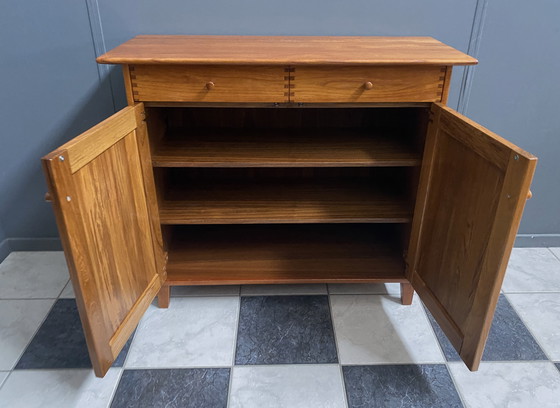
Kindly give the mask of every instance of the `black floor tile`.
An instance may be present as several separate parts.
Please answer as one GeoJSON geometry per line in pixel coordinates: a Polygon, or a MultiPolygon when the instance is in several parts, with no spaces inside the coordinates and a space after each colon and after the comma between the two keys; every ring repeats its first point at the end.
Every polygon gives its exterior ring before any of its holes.
{"type": "Polygon", "coordinates": [[[256,296],[254,297],[242,297],[240,313],[236,355],[236,364],[287,364],[310,363],[334,363],[338,362],[330,310],[327,296],[256,296]]]}
{"type": "Polygon", "coordinates": [[[128,370],[124,371],[112,402],[111,407],[117,408],[164,407],[168,408],[181,407],[201,407],[215,408],[227,406],[228,388],[230,372],[229,368],[202,368],[198,369],[172,369],[128,370]]]}
{"type": "Polygon", "coordinates": [[[443,407],[448,408],[463,407],[450,375],[445,365],[375,365],[373,366],[343,366],[343,372],[349,408],[366,407],[399,407],[434,408],[443,407]]]}
{"type": "MultiPolygon", "coordinates": [[[[72,299],[58,299],[49,314],[28,346],[17,364],[16,369],[92,368],[91,362],[88,353],[84,334],[77,309],[76,301],[72,299]]],[[[113,365],[117,367],[122,367],[134,333],[128,341],[113,365]]]]}
{"type": "MultiPolygon", "coordinates": [[[[493,321],[482,359],[484,361],[503,361],[526,360],[546,360],[547,358],[533,337],[519,317],[504,295],[500,295],[493,321]]],[[[431,314],[428,312],[429,318],[448,361],[460,361],[461,359],[431,314]]]]}

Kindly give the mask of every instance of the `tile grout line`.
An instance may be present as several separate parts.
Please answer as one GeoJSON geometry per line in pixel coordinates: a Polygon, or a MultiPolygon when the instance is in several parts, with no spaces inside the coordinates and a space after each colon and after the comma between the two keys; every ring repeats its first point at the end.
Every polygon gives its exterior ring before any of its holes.
{"type": "Polygon", "coordinates": [[[348,395],[347,396],[346,382],[344,376],[342,365],[340,352],[338,342],[338,338],[336,334],[334,314],[333,315],[332,301],[329,287],[327,284],[327,293],[329,310],[329,314],[331,318],[331,321],[335,345],[337,356],[338,363],[337,364],[342,384],[343,402],[344,400],[345,407],[349,408],[348,395]]]}
{"type": "Polygon", "coordinates": [[[0,392],[2,389],[6,384],[9,378],[13,372],[13,370],[9,370],[7,375],[6,377],[0,385],[0,392]]]}
{"type": "Polygon", "coordinates": [[[63,287],[59,293],[57,297],[57,300],[60,299],[62,298],[60,297],[68,285],[72,283],[71,282],[69,278],[66,283],[63,287]]]}
{"type": "Polygon", "coordinates": [[[553,251],[552,251],[551,247],[546,247],[546,250],[547,248],[557,260],[560,261],[560,257],[556,255],[557,254],[553,251]]]}
{"type": "Polygon", "coordinates": [[[108,408],[110,408],[112,404],[113,400],[115,396],[124,372],[124,364],[123,362],[123,367],[120,368],[120,372],[117,377],[118,377],[116,382],[111,393],[111,395],[106,406],[108,408]]]}
{"type": "Polygon", "coordinates": [[[416,294],[416,297],[421,304],[421,308],[423,311],[425,316],[428,321],[429,326],[435,338],[439,348],[444,360],[444,364],[451,379],[453,385],[459,397],[460,401],[463,405],[463,407],[467,407],[467,404],[465,403],[465,399],[460,389],[457,384],[449,366],[449,362],[438,337],[432,324],[427,313],[426,308],[419,298],[418,294],[416,294]]]}
{"type": "MultiPolygon", "coordinates": [[[[243,369],[248,368],[265,368],[288,367],[318,367],[341,366],[343,364],[336,363],[325,363],[295,364],[291,363],[289,364],[268,364],[259,365],[255,364],[247,365],[237,365],[235,368],[243,369]]],[[[344,367],[382,366],[395,366],[418,365],[454,365],[465,364],[461,361],[450,361],[448,362],[431,362],[413,363],[409,362],[405,363],[393,363],[365,364],[344,364],[344,367]]],[[[126,371],[157,370],[180,370],[203,369],[226,369],[231,367],[220,365],[222,366],[189,366],[167,367],[151,367],[143,366],[127,368],[126,371]]],[[[509,364],[560,364],[560,360],[556,361],[552,360],[494,360],[490,361],[483,361],[484,365],[509,364]]],[[[1,371],[7,373],[14,371],[25,372],[62,371],[92,371],[92,368],[83,367],[79,368],[64,368],[45,368],[21,369],[9,371],[5,370],[1,371]]],[[[113,367],[111,369],[124,371],[123,367],[113,367]]]]}
{"type": "Polygon", "coordinates": [[[108,407],[110,407],[112,403],[118,389],[119,385],[127,365],[127,361],[130,355],[140,329],[143,323],[143,319],[141,319],[133,333],[133,337],[130,345],[122,365],[121,370],[110,398],[108,407]]]}
{"type": "MultiPolygon", "coordinates": [[[[54,299],[50,298],[52,299],[43,299],[46,300],[53,300],[53,301],[45,316],[41,321],[34,332],[30,339],[27,343],[23,350],[18,357],[15,364],[13,366],[10,371],[14,371],[16,369],[17,365],[23,356],[29,346],[46,320],[50,314],[56,303],[58,299],[58,298],[54,299]]],[[[34,300],[32,299],[27,299],[30,300],[34,300]]]]}
{"type": "Polygon", "coordinates": [[[233,351],[232,358],[230,366],[230,373],[228,385],[226,405],[226,408],[230,407],[231,396],[233,380],[233,372],[235,364],[236,356],[237,343],[238,339],[240,319],[241,307],[241,285],[239,286],[238,305],[237,318],[235,328],[235,332],[233,344],[233,351]]]}
{"type": "MultiPolygon", "coordinates": [[[[510,299],[508,295],[504,293],[504,295],[517,315],[524,325],[527,330],[531,335],[545,356],[547,357],[548,361],[552,362],[553,360],[547,351],[543,347],[541,343],[535,335],[527,323],[527,322],[519,312],[517,308],[510,299]]],[[[545,361],[543,360],[535,360],[538,361],[545,361]]]]}

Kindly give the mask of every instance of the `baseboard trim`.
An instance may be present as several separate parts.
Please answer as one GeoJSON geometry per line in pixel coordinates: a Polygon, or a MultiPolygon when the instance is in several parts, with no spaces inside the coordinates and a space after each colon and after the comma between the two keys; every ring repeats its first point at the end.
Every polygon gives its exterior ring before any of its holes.
{"type": "Polygon", "coordinates": [[[62,251],[62,246],[59,238],[5,238],[0,244],[0,262],[4,260],[11,252],[18,251],[62,251]]]}
{"type": "Polygon", "coordinates": [[[514,246],[517,247],[560,247],[560,234],[518,234],[515,241],[514,246]]]}
{"type": "Polygon", "coordinates": [[[4,239],[4,240],[0,242],[0,262],[2,262],[10,253],[11,252],[9,243],[8,239],[4,239]]]}

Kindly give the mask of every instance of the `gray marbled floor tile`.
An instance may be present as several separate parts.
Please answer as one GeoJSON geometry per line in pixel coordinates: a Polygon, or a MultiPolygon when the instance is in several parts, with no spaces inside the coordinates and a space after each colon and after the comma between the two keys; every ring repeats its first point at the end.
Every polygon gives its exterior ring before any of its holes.
{"type": "Polygon", "coordinates": [[[343,366],[343,372],[349,408],[360,407],[403,407],[432,408],[443,407],[447,408],[462,407],[462,403],[454,386],[450,375],[445,365],[376,365],[372,366],[343,366]]]}
{"type": "Polygon", "coordinates": [[[117,385],[121,372],[121,368],[110,368],[103,378],[97,378],[91,369],[22,370],[13,371],[0,389],[0,407],[5,408],[107,408],[117,385]]]}
{"type": "Polygon", "coordinates": [[[529,292],[560,292],[560,260],[547,248],[514,248],[509,261],[502,289],[504,293],[529,292]]]}
{"type": "Polygon", "coordinates": [[[175,297],[169,309],[161,309],[156,306],[151,305],[144,315],[138,329],[138,333],[129,352],[126,363],[126,368],[176,368],[199,367],[224,367],[232,365],[234,358],[234,348],[240,299],[236,296],[210,297],[175,297]]]}
{"type": "MultiPolygon", "coordinates": [[[[49,314],[28,346],[17,364],[15,369],[31,369],[78,368],[91,368],[91,363],[88,353],[86,343],[75,300],[71,299],[58,299],[49,314]]],[[[131,337],[114,363],[115,368],[122,366],[133,336],[131,337]]]]}
{"type": "Polygon", "coordinates": [[[128,370],[124,371],[110,407],[117,408],[129,407],[140,408],[164,407],[168,408],[181,407],[198,407],[211,408],[226,407],[230,372],[230,368],[198,368],[196,369],[168,369],[128,370]]]}
{"type": "Polygon", "coordinates": [[[0,370],[12,370],[15,365],[45,318],[54,303],[54,299],[27,299],[23,300],[0,300],[0,370]]]}
{"type": "Polygon", "coordinates": [[[538,294],[506,294],[509,301],[543,349],[551,361],[560,361],[560,293],[542,293],[538,294]]]}
{"type": "MultiPolygon", "coordinates": [[[[493,321],[482,359],[484,361],[504,361],[527,360],[547,360],[546,356],[527,328],[517,314],[504,295],[500,295],[493,321]]],[[[448,361],[460,361],[461,359],[431,314],[428,312],[429,318],[448,361]]]]}
{"type": "Polygon", "coordinates": [[[383,295],[330,295],[330,301],[340,362],[344,365],[391,364],[424,364],[445,363],[445,358],[442,353],[424,310],[418,299],[414,300],[410,306],[403,306],[400,301],[389,296],[383,295]]]}
{"type": "Polygon", "coordinates": [[[339,366],[335,364],[303,365],[249,366],[237,366],[233,368],[229,405],[230,408],[328,408],[342,408],[346,406],[342,375],[339,366]]]}
{"type": "Polygon", "coordinates": [[[68,271],[63,252],[57,251],[52,252],[12,252],[0,265],[0,299],[43,298],[57,298],[68,280],[68,271]]]}
{"type": "Polygon", "coordinates": [[[478,371],[472,373],[463,363],[449,363],[449,369],[457,387],[467,408],[475,408],[558,408],[560,399],[560,374],[551,362],[485,362],[481,363],[478,371]]]}
{"type": "Polygon", "coordinates": [[[310,363],[334,363],[338,361],[328,300],[328,296],[256,296],[252,297],[242,297],[239,324],[236,356],[235,360],[236,364],[287,364],[310,363]]]}

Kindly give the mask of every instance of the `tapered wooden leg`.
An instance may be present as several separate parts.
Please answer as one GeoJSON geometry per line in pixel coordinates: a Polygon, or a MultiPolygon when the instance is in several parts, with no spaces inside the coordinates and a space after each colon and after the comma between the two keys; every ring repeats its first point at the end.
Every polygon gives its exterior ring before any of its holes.
{"type": "Polygon", "coordinates": [[[414,293],[414,289],[410,283],[402,283],[400,284],[401,294],[401,301],[403,305],[411,305],[414,293]]]}
{"type": "Polygon", "coordinates": [[[158,307],[161,308],[167,308],[169,307],[170,299],[170,286],[168,285],[163,285],[158,293],[158,307]]]}

